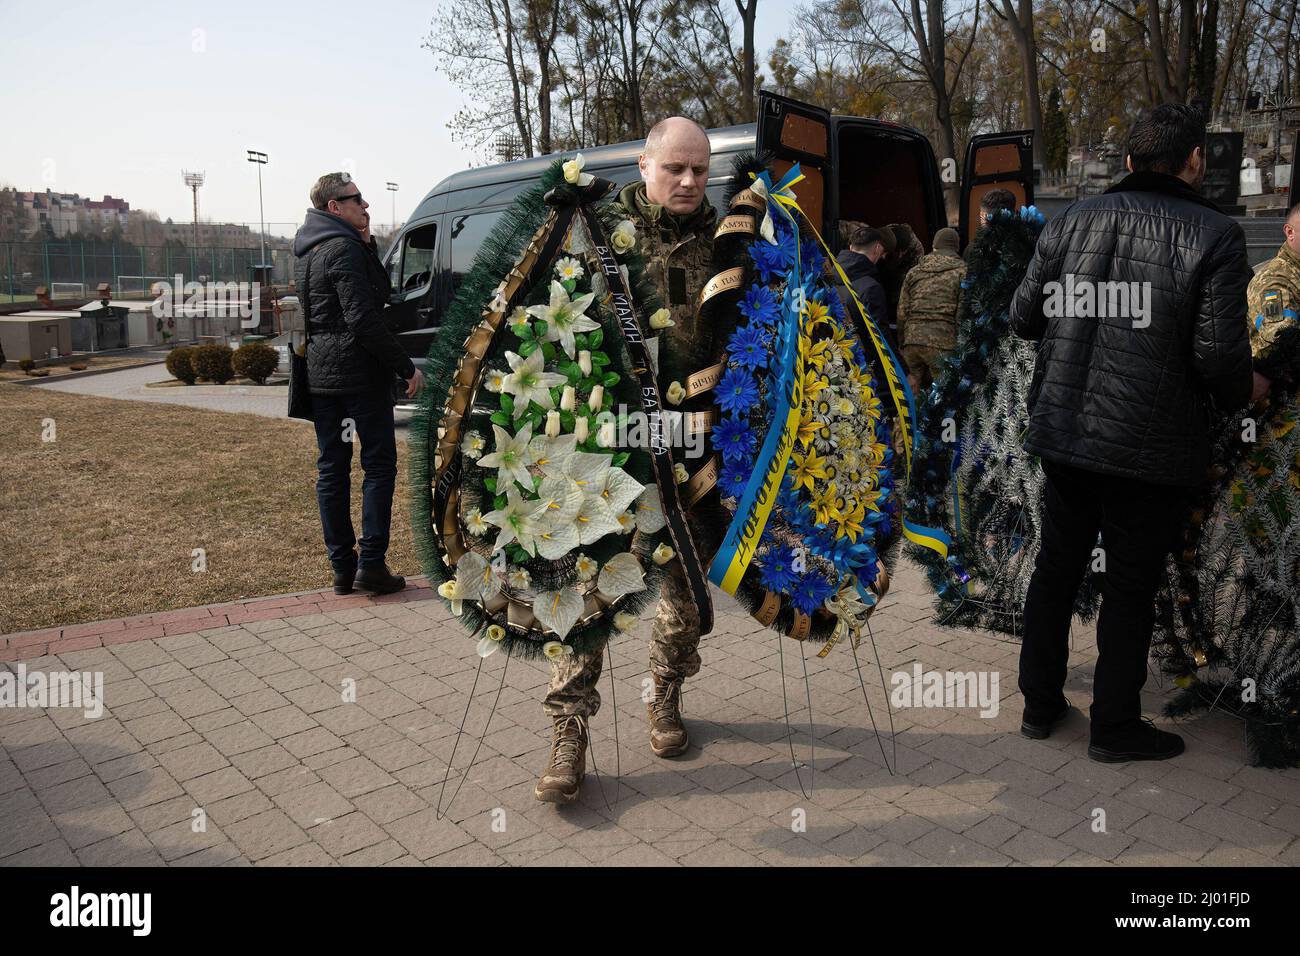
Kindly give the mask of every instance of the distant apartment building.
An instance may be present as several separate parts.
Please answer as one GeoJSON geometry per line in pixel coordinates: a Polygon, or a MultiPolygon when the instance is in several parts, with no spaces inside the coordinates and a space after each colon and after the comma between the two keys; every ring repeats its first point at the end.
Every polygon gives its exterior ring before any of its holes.
{"type": "Polygon", "coordinates": [[[115,225],[124,232],[129,222],[130,206],[127,201],[106,195],[100,200],[84,198],[77,194],[60,193],[47,189],[43,192],[33,191],[16,191],[15,196],[15,207],[20,228],[29,233],[44,232],[47,226],[54,236],[61,237],[77,232],[87,226],[98,229],[110,229],[115,225]]]}
{"type": "MultiPolygon", "coordinates": [[[[203,247],[250,248],[257,246],[260,241],[259,233],[245,224],[213,223],[200,222],[197,227],[198,235],[198,246],[203,247]]],[[[162,241],[177,241],[187,246],[193,243],[195,235],[195,225],[191,222],[174,222],[170,220],[149,227],[151,236],[156,232],[162,241]]]]}

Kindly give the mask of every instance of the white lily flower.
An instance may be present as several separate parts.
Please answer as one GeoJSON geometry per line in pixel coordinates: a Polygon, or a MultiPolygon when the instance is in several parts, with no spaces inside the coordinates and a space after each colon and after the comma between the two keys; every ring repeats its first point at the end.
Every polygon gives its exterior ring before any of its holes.
{"type": "Polygon", "coordinates": [[[534,464],[540,468],[545,476],[563,475],[563,464],[569,455],[575,452],[577,444],[580,440],[576,435],[561,435],[554,437],[542,435],[533,438],[530,448],[534,464]]]}
{"type": "Polygon", "coordinates": [[[598,493],[614,514],[619,514],[626,510],[631,503],[640,497],[646,486],[637,481],[619,467],[610,467],[604,482],[598,493]]]}
{"type": "Polygon", "coordinates": [[[568,357],[574,358],[576,349],[575,334],[600,328],[599,323],[584,314],[594,301],[594,292],[571,299],[568,292],[561,283],[553,281],[550,287],[550,304],[527,307],[527,314],[546,321],[547,327],[544,340],[559,343],[568,357]]]}
{"type": "Polygon", "coordinates": [[[549,389],[568,381],[563,374],[544,371],[545,358],[540,347],[525,359],[514,352],[506,351],[506,357],[512,371],[502,382],[502,390],[515,397],[514,418],[519,419],[525,414],[531,401],[548,410],[556,407],[549,389]]]}
{"type": "Polygon", "coordinates": [[[532,437],[532,424],[525,425],[515,436],[494,423],[493,426],[495,445],[493,453],[482,457],[478,463],[480,467],[498,470],[498,493],[501,493],[500,478],[505,477],[509,487],[513,488],[513,484],[516,480],[525,487],[532,487],[532,478],[527,467],[535,462],[535,457],[530,448],[532,437]]]}
{"type": "Polygon", "coordinates": [[[537,551],[536,535],[544,529],[543,515],[548,503],[543,500],[525,500],[512,484],[506,491],[507,506],[484,515],[484,519],[501,530],[493,547],[493,551],[500,550],[510,543],[517,541],[524,550],[535,555],[537,551]]]}

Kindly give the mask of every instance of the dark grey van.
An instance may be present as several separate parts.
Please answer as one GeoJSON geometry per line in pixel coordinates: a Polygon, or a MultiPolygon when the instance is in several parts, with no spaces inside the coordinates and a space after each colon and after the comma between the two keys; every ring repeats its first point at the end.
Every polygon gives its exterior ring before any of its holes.
{"type": "MultiPolygon", "coordinates": [[[[928,251],[935,231],[948,225],[943,198],[940,166],[927,138],[915,129],[881,120],[837,115],[810,105],[762,91],[759,122],[708,131],[713,151],[707,195],[717,208],[732,172],[732,161],[739,153],[759,151],[772,154],[779,173],[798,161],[806,178],[796,189],[802,207],[814,221],[821,219],[823,235],[834,251],[839,251],[838,221],[847,220],[875,224],[909,223],[928,251]]],[[[385,260],[395,292],[388,316],[412,360],[422,363],[445,311],[484,239],[505,209],[561,154],[457,172],[432,188],[398,235],[385,260]]],[[[1031,133],[1019,131],[974,137],[965,157],[958,227],[964,244],[978,216],[978,202],[984,192],[999,187],[1011,189],[1023,203],[1033,203],[1031,133]]],[[[586,171],[622,185],[639,179],[638,162],[643,140],[583,150],[586,171]]]]}

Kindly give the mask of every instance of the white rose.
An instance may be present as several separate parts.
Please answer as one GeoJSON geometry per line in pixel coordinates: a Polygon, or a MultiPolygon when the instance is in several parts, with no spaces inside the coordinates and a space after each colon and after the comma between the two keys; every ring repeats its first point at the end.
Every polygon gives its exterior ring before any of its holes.
{"type": "Polygon", "coordinates": [[[660,544],[652,554],[652,560],[659,565],[664,565],[675,556],[675,550],[666,544],[660,544]]]}
{"type": "Polygon", "coordinates": [[[587,403],[590,409],[594,412],[599,412],[603,406],[604,392],[604,388],[600,385],[595,385],[590,395],[587,403]]]}
{"type": "Polygon", "coordinates": [[[585,442],[589,436],[589,426],[587,418],[580,416],[575,419],[574,435],[579,443],[585,442]]]}
{"type": "Polygon", "coordinates": [[[635,247],[637,239],[636,228],[630,220],[622,220],[611,234],[610,241],[615,253],[626,253],[635,247]]]}
{"type": "Polygon", "coordinates": [[[668,387],[666,395],[667,399],[671,404],[676,405],[680,404],[686,395],[684,388],[679,381],[673,381],[668,387]]]}
{"type": "Polygon", "coordinates": [[[592,370],[591,353],[589,350],[580,350],[577,359],[580,370],[584,376],[590,375],[592,370]]]}
{"type": "Polygon", "coordinates": [[[549,438],[554,438],[559,436],[561,431],[560,412],[552,410],[547,413],[545,428],[545,435],[549,438]]]}
{"type": "Polygon", "coordinates": [[[574,411],[576,400],[576,393],[574,387],[566,385],[563,390],[560,405],[561,410],[570,412],[574,411]]]}
{"type": "Polygon", "coordinates": [[[499,642],[503,640],[506,632],[502,626],[493,624],[489,626],[487,630],[486,635],[489,639],[495,642],[499,642]]]}
{"type": "Polygon", "coordinates": [[[650,315],[649,322],[651,329],[659,330],[675,326],[675,323],[672,319],[670,310],[666,308],[660,308],[650,315]]]}
{"type": "Polygon", "coordinates": [[[685,483],[689,478],[689,474],[684,464],[680,462],[674,464],[673,468],[674,478],[678,484],[685,483]]]}

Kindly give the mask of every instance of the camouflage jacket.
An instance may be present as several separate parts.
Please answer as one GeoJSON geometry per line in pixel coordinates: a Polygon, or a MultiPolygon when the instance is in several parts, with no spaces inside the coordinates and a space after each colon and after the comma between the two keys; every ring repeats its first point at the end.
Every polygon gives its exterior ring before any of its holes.
{"type": "Polygon", "coordinates": [[[956,318],[962,292],[961,283],[966,273],[966,265],[961,258],[931,253],[924,256],[906,275],[901,290],[897,314],[900,342],[905,346],[925,346],[951,350],[956,346],[956,318]]]}
{"type": "Polygon", "coordinates": [[[1276,257],[1266,263],[1250,282],[1247,294],[1247,307],[1252,355],[1260,373],[1272,377],[1290,370],[1293,376],[1300,361],[1300,344],[1296,341],[1300,334],[1300,256],[1284,242],[1276,257]]]}
{"type": "Polygon", "coordinates": [[[696,312],[700,293],[712,273],[710,268],[716,213],[706,197],[696,213],[685,216],[673,215],[663,207],[649,202],[643,183],[633,183],[621,189],[611,208],[632,221],[637,230],[637,248],[644,261],[647,281],[652,285],[661,305],[669,309],[675,325],[658,333],[646,330],[658,343],[659,378],[664,389],[672,380],[679,380],[714,361],[712,342],[707,330],[697,323],[696,312]]]}

